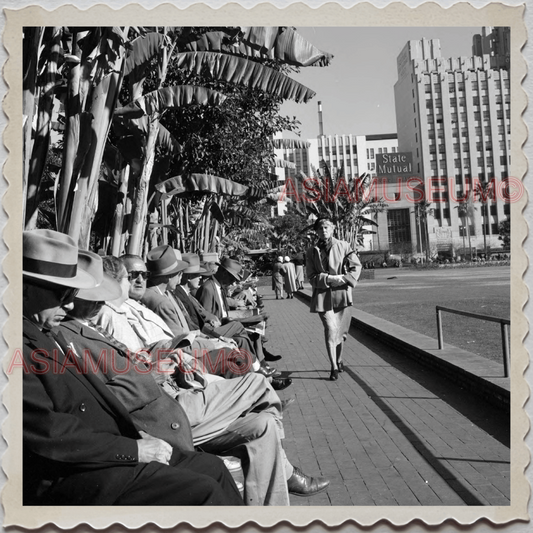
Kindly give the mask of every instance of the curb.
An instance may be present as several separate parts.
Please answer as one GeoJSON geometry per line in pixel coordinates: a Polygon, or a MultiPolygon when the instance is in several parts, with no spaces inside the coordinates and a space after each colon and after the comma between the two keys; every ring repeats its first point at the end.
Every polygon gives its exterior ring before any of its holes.
{"type": "MultiPolygon", "coordinates": [[[[448,344],[442,350],[438,349],[437,340],[392,323],[360,310],[353,308],[351,326],[372,336],[382,343],[393,348],[400,353],[416,361],[429,369],[437,372],[468,390],[482,397],[492,404],[508,412],[510,411],[510,378],[503,377],[503,366],[495,362],[448,344]]],[[[296,293],[300,299],[310,303],[311,293],[307,290],[301,290],[296,293]]]]}

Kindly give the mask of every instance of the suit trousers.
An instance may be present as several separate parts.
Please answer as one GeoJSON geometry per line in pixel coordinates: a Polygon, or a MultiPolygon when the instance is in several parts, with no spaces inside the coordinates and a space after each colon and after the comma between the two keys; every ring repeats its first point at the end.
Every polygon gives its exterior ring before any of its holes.
{"type": "Polygon", "coordinates": [[[281,444],[281,436],[280,431],[281,423],[272,413],[263,412],[259,413],[250,413],[231,424],[223,434],[202,445],[203,450],[222,455],[231,455],[240,457],[245,479],[244,487],[244,500],[247,505],[255,505],[286,506],[290,505],[287,484],[287,480],[292,472],[292,467],[288,462],[281,444]]]}
{"type": "Polygon", "coordinates": [[[223,433],[229,426],[244,414],[254,411],[258,412],[266,410],[281,419],[281,401],[264,376],[255,373],[251,373],[234,379],[216,381],[208,384],[204,390],[183,390],[178,394],[177,399],[187,415],[192,429],[193,442],[196,447],[223,433]]]}
{"type": "Polygon", "coordinates": [[[102,471],[86,471],[63,478],[44,495],[43,505],[79,505],[243,505],[243,501],[230,474],[220,459],[210,454],[191,452],[181,452],[175,449],[169,466],[158,462],[142,463],[104,469],[109,483],[109,487],[102,487],[102,471]],[[116,480],[120,480],[121,488],[117,488],[116,480]],[[99,482],[94,481],[94,476],[98,476],[99,482]]]}

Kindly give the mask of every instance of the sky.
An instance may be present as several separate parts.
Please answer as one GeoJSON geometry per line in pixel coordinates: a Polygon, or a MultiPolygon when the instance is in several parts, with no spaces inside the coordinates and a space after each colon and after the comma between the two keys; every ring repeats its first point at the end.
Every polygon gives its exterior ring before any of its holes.
{"type": "MultiPolygon", "coordinates": [[[[292,78],[315,91],[316,95],[306,103],[284,102],[280,110],[283,115],[294,116],[301,122],[299,139],[317,138],[318,132],[318,101],[322,101],[324,131],[325,135],[336,134],[349,134],[364,135],[396,132],[394,101],[394,85],[397,80],[396,59],[408,40],[415,40],[423,38],[440,39],[442,57],[472,56],[472,36],[481,32],[481,28],[455,27],[440,28],[436,27],[383,27],[379,28],[361,27],[298,27],[297,31],[319,49],[333,54],[334,58],[328,67],[303,67],[298,74],[291,74],[292,78]]],[[[283,136],[289,138],[297,138],[297,134],[285,132],[283,136]]]]}

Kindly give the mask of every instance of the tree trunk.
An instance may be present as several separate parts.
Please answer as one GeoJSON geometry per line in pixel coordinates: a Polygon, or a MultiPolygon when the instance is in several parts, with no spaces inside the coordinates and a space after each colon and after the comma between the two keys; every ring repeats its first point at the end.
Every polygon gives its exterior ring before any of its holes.
{"type": "Polygon", "coordinates": [[[122,171],[118,193],[118,201],[116,206],[112,224],[111,234],[110,253],[116,257],[122,256],[121,239],[122,231],[124,223],[124,219],[127,195],[130,170],[130,166],[126,165],[122,171]]]}
{"type": "MultiPolygon", "coordinates": [[[[33,146],[32,136],[35,111],[35,104],[37,83],[39,51],[41,47],[44,30],[42,27],[24,27],[23,52],[23,180],[24,198],[27,198],[27,194],[30,162],[33,146]]],[[[23,220],[26,220],[26,202],[24,202],[23,209],[23,220]]]]}
{"type": "Polygon", "coordinates": [[[39,90],[37,116],[37,122],[29,165],[26,198],[25,229],[32,229],[36,227],[42,177],[47,160],[50,143],[50,130],[53,106],[53,99],[58,69],[58,64],[61,48],[61,28],[55,26],[52,30],[52,39],[47,45],[49,49],[49,55],[46,63],[47,67],[43,77],[42,84],[39,90]]]}
{"type": "Polygon", "coordinates": [[[130,239],[128,243],[128,253],[140,255],[143,248],[144,237],[147,220],[149,183],[155,158],[155,149],[159,126],[158,118],[154,117],[149,123],[147,140],[146,144],[144,162],[137,189],[135,193],[132,212],[132,226],[130,239]]]}

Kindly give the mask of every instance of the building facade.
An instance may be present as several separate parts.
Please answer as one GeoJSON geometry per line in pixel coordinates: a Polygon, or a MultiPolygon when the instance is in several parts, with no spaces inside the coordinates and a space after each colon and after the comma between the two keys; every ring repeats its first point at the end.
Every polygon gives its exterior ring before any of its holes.
{"type": "MultiPolygon", "coordinates": [[[[431,214],[427,218],[427,229],[432,255],[437,252],[465,255],[465,237],[469,238],[473,248],[483,252],[484,247],[501,247],[498,237],[498,226],[510,213],[510,205],[497,195],[483,202],[475,201],[465,217],[465,204],[460,200],[479,183],[482,187],[492,182],[495,192],[501,190],[509,175],[510,131],[509,28],[484,28],[482,34],[474,36],[472,57],[441,58],[440,41],[426,39],[408,42],[397,59],[398,80],[394,88],[399,151],[412,153],[414,172],[423,182],[427,201],[431,202],[431,214]]],[[[410,225],[420,226],[413,204],[408,215],[410,225]]],[[[417,251],[421,251],[419,227],[418,232],[417,251]]]]}

